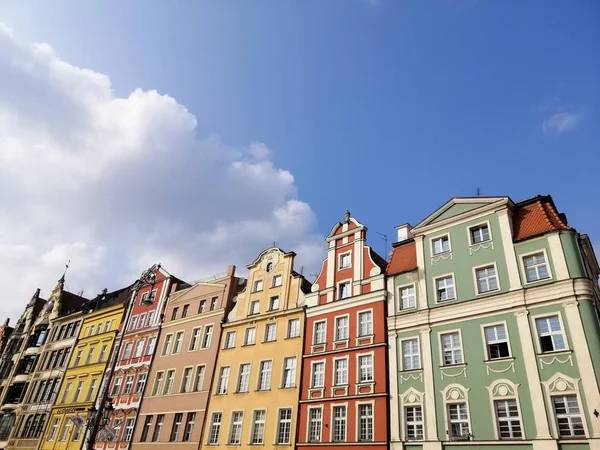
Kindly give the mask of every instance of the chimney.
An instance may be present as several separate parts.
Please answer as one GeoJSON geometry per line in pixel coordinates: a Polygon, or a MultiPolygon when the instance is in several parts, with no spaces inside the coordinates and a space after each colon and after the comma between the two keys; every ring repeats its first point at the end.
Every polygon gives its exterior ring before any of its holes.
{"type": "Polygon", "coordinates": [[[405,224],[397,226],[395,228],[397,232],[397,242],[402,242],[413,238],[411,231],[413,227],[410,224],[406,223],[405,224]]]}

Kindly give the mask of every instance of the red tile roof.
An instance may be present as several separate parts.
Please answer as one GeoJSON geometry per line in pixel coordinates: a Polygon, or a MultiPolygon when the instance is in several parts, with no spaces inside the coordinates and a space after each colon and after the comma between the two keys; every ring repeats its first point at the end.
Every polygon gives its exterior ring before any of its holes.
{"type": "Polygon", "coordinates": [[[413,270],[417,268],[416,245],[414,241],[410,241],[399,245],[395,247],[392,253],[391,258],[386,270],[386,275],[391,275],[413,270]]]}
{"type": "Polygon", "coordinates": [[[556,208],[550,196],[539,196],[517,204],[515,210],[513,221],[513,241],[519,241],[531,237],[558,230],[567,230],[571,229],[566,223],[564,217],[556,211],[556,208]]]}

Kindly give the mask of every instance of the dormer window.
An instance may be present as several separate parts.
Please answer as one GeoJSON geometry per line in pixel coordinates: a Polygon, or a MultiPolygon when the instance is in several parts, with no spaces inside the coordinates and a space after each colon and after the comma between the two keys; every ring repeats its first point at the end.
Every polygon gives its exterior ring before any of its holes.
{"type": "Polygon", "coordinates": [[[445,235],[434,239],[432,239],[432,246],[433,254],[435,255],[448,252],[450,251],[450,244],[449,235],[445,235]]]}
{"type": "Polygon", "coordinates": [[[349,281],[348,281],[346,282],[339,283],[338,288],[338,299],[343,299],[351,296],[351,286],[349,281]]]}
{"type": "Polygon", "coordinates": [[[489,226],[486,224],[476,226],[472,227],[468,230],[470,231],[471,245],[474,245],[491,240],[489,226]]]}
{"type": "Polygon", "coordinates": [[[343,269],[348,268],[351,266],[351,254],[352,253],[349,252],[339,255],[339,269],[343,269]]]}

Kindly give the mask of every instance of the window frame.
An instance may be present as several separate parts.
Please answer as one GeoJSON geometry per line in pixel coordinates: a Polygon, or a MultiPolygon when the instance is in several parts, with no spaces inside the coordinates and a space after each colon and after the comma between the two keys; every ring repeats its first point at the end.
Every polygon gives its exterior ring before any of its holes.
{"type": "Polygon", "coordinates": [[[297,338],[301,336],[301,334],[300,319],[296,318],[294,319],[289,319],[287,325],[287,331],[286,338],[289,339],[297,338]],[[297,323],[297,327],[298,333],[294,335],[291,334],[292,328],[292,322],[297,323]]]}
{"type": "Polygon", "coordinates": [[[233,331],[227,331],[225,334],[224,344],[223,349],[230,349],[235,348],[236,339],[237,335],[236,330],[231,330],[233,331]],[[229,340],[230,336],[233,336],[233,340],[232,345],[228,345],[230,344],[229,340]]]}
{"type": "Polygon", "coordinates": [[[331,423],[330,432],[330,442],[335,443],[340,443],[347,442],[348,438],[348,402],[342,403],[332,403],[330,406],[330,425],[331,423]],[[336,431],[337,422],[343,423],[343,439],[336,438],[336,431]],[[343,409],[344,413],[343,417],[336,417],[335,412],[337,408],[343,409]]]}
{"type": "Polygon", "coordinates": [[[231,413],[229,431],[227,439],[227,445],[231,446],[236,445],[241,445],[242,440],[243,422],[244,410],[232,410],[231,413]],[[236,442],[233,442],[233,434],[237,429],[236,442]],[[240,415],[240,420],[234,420],[234,416],[238,414],[240,415]]]}
{"type": "MultiPolygon", "coordinates": [[[[452,302],[458,300],[458,296],[456,279],[454,271],[450,273],[444,274],[433,277],[433,291],[435,298],[435,304],[444,304],[452,302]],[[437,281],[446,278],[452,278],[453,284],[454,293],[454,297],[443,300],[439,300],[438,285],[437,281]]],[[[449,289],[446,286],[445,289],[449,289]]]]}
{"type": "Polygon", "coordinates": [[[343,387],[349,385],[349,355],[339,357],[332,357],[333,364],[332,377],[332,387],[343,387]],[[345,377],[345,382],[338,382],[338,370],[343,377],[345,377]],[[338,369],[338,363],[342,362],[342,360],[345,364],[345,368],[342,368],[343,370],[338,369]]]}
{"type": "MultiPolygon", "coordinates": [[[[457,441],[470,440],[468,439],[459,439],[465,434],[461,434],[460,436],[454,436],[452,433],[452,424],[455,423],[467,423],[468,432],[467,436],[472,436],[471,416],[468,399],[464,398],[466,399],[459,401],[446,401],[444,402],[446,417],[446,423],[448,440],[453,441],[457,441]],[[451,416],[451,412],[450,410],[452,406],[457,406],[465,404],[465,408],[467,417],[466,419],[454,419],[454,422],[451,416]]],[[[462,425],[461,430],[462,432],[462,425]]]]}
{"type": "Polygon", "coordinates": [[[311,361],[310,382],[310,389],[324,389],[325,387],[326,360],[327,359],[321,359],[323,360],[311,361]],[[322,364],[323,369],[322,374],[320,377],[322,381],[319,385],[315,385],[315,366],[322,364]]]}
{"type": "Polygon", "coordinates": [[[373,336],[375,332],[374,317],[374,311],[372,307],[367,309],[363,309],[356,312],[356,328],[357,332],[356,334],[358,339],[363,338],[367,338],[373,336]],[[370,314],[370,333],[363,334],[361,328],[361,316],[364,314],[370,314]]]}
{"type": "Polygon", "coordinates": [[[448,330],[438,332],[438,338],[440,355],[440,362],[442,367],[451,366],[455,366],[464,365],[466,360],[464,349],[464,344],[462,338],[462,334],[461,329],[454,329],[448,330]],[[462,361],[458,363],[454,363],[448,364],[445,363],[444,353],[443,340],[442,339],[444,335],[452,334],[457,333],[459,337],[461,356],[462,361]]]}
{"type": "Polygon", "coordinates": [[[471,225],[467,226],[467,231],[470,248],[471,247],[494,241],[493,240],[492,232],[490,222],[491,221],[487,220],[471,225]],[[477,243],[473,241],[473,237],[472,230],[478,228],[482,228],[487,226],[489,239],[478,242],[477,243]]]}
{"type": "Polygon", "coordinates": [[[361,385],[373,383],[375,382],[375,372],[374,368],[375,362],[375,353],[372,351],[368,352],[362,352],[364,353],[358,352],[356,354],[356,384],[361,385]],[[361,359],[365,357],[371,357],[371,380],[362,380],[362,370],[361,359]]]}
{"type": "Polygon", "coordinates": [[[553,274],[547,252],[545,248],[544,248],[533,251],[524,253],[519,255],[519,260],[523,283],[525,285],[529,285],[546,282],[550,281],[554,279],[553,274]],[[535,280],[529,281],[527,277],[527,270],[525,264],[525,258],[539,254],[543,254],[547,271],[548,273],[548,277],[535,280]]]}
{"type": "Polygon", "coordinates": [[[509,359],[513,358],[513,355],[507,323],[506,321],[496,321],[498,322],[485,323],[480,326],[481,330],[483,347],[485,357],[484,362],[497,361],[505,359],[509,359]],[[487,340],[487,336],[486,331],[487,328],[497,327],[499,326],[503,326],[505,330],[506,338],[506,342],[508,349],[509,355],[505,357],[491,358],[489,348],[488,346],[490,345],[487,340]]]}
{"type": "Polygon", "coordinates": [[[231,366],[220,366],[217,375],[217,380],[215,392],[215,395],[226,395],[229,391],[228,387],[229,383],[229,379],[231,374],[231,366]],[[223,379],[225,379],[224,390],[220,389],[223,387],[222,382],[223,379]],[[227,370],[227,374],[224,375],[225,370],[227,370]]]}
{"type": "Polygon", "coordinates": [[[397,289],[398,301],[396,306],[398,312],[400,312],[417,309],[418,307],[418,300],[417,296],[416,283],[411,283],[398,286],[397,289]],[[411,289],[412,287],[414,294],[414,306],[403,308],[402,305],[403,300],[402,297],[402,291],[406,289],[411,289]]]}
{"type": "Polygon", "coordinates": [[[282,374],[281,385],[281,389],[288,389],[296,387],[296,379],[298,371],[298,365],[297,356],[291,357],[284,357],[283,362],[281,374],[282,374]],[[290,378],[292,382],[290,386],[286,385],[286,378],[287,380],[286,373],[289,370],[294,376],[290,378]],[[286,368],[286,361],[294,361],[293,368],[286,368]]]}
{"type": "Polygon", "coordinates": [[[452,252],[452,245],[449,231],[445,233],[441,234],[430,238],[430,243],[431,255],[432,257],[436,257],[441,255],[448,254],[452,252]],[[445,237],[446,237],[448,241],[448,250],[447,250],[440,252],[435,253],[435,241],[439,240],[444,238],[445,237]]]}
{"type": "Polygon", "coordinates": [[[268,311],[270,312],[272,311],[276,311],[280,309],[280,296],[278,295],[274,295],[269,297],[269,307],[268,311]]]}
{"type": "MultiPolygon", "coordinates": [[[[399,338],[400,359],[400,363],[401,371],[407,371],[422,370],[423,366],[422,361],[420,341],[419,336],[412,336],[400,339],[399,338]],[[417,354],[419,361],[418,368],[406,368],[404,358],[404,342],[408,341],[416,341],[417,345],[417,354]]],[[[440,344],[441,346],[441,339],[440,344]]]]}
{"type": "Polygon", "coordinates": [[[261,278],[259,279],[254,280],[253,285],[253,289],[252,291],[253,293],[258,292],[262,292],[264,289],[264,279],[261,278]],[[260,282],[260,289],[258,289],[259,284],[260,282]]]}
{"type": "MultiPolygon", "coordinates": [[[[588,433],[585,413],[582,407],[583,405],[579,393],[570,391],[568,392],[553,393],[549,396],[551,403],[552,411],[556,432],[559,439],[569,440],[578,439],[588,439],[588,433]],[[560,415],[568,420],[569,428],[573,431],[572,417],[579,416],[581,420],[583,431],[583,435],[569,434],[571,435],[562,435],[560,429],[559,418],[554,401],[555,398],[561,398],[565,399],[568,397],[575,397],[579,413],[577,414],[565,412],[566,413],[560,415]]],[[[568,401],[566,404],[568,408],[568,401]]]]}
{"type": "Polygon", "coordinates": [[[334,342],[342,342],[349,341],[350,337],[350,315],[349,313],[340,315],[334,317],[334,342]],[[345,319],[346,323],[345,330],[346,328],[345,337],[340,337],[338,331],[339,331],[338,322],[341,319],[345,319]]]}
{"type": "Polygon", "coordinates": [[[267,408],[257,408],[252,410],[252,420],[250,432],[250,445],[265,445],[265,435],[267,420],[267,408]],[[256,436],[257,425],[262,425],[262,428],[260,436],[260,442],[256,441],[255,443],[255,434],[256,436]],[[263,413],[264,415],[262,419],[257,419],[257,413],[263,413]]]}
{"type": "Polygon", "coordinates": [[[250,303],[249,307],[248,316],[255,316],[260,314],[260,300],[251,300],[250,303]],[[257,305],[256,312],[254,312],[254,306],[257,305]]]}
{"type": "Polygon", "coordinates": [[[223,411],[213,411],[210,417],[210,421],[206,445],[209,446],[218,446],[219,444],[221,433],[223,421],[223,411]],[[216,415],[220,416],[218,422],[214,419],[216,415]],[[215,425],[218,424],[218,427],[215,434],[215,425]],[[214,442],[212,441],[214,437],[214,442]]]}
{"type": "Polygon", "coordinates": [[[353,296],[353,292],[352,279],[343,279],[345,280],[341,280],[336,283],[336,296],[335,301],[345,300],[346,299],[350,298],[353,296]],[[342,293],[341,286],[343,285],[348,285],[348,295],[342,297],[342,293]]]}
{"type": "Polygon", "coordinates": [[[257,344],[256,343],[256,331],[257,327],[255,326],[251,326],[253,327],[249,327],[245,328],[244,341],[243,347],[244,346],[248,346],[257,344]],[[250,330],[254,330],[254,337],[252,342],[249,342],[248,340],[249,332],[250,330]]]}
{"type": "Polygon", "coordinates": [[[324,320],[320,320],[313,322],[313,333],[312,345],[315,346],[326,345],[327,339],[327,321],[325,318],[324,320]],[[324,325],[324,329],[323,333],[324,337],[323,341],[317,341],[317,326],[318,324],[322,324],[324,325]]]}
{"type": "Polygon", "coordinates": [[[206,349],[210,348],[213,340],[214,329],[214,325],[212,324],[208,324],[204,326],[204,330],[202,339],[200,347],[200,349],[206,349]],[[208,342],[204,342],[207,340],[207,335],[208,337],[208,342]]]}
{"type": "Polygon", "coordinates": [[[419,403],[420,404],[411,404],[403,405],[403,426],[404,436],[406,441],[413,442],[419,442],[424,441],[425,437],[424,414],[423,405],[419,403]],[[416,420],[409,421],[407,411],[409,408],[416,409],[416,408],[420,409],[421,419],[420,421],[416,420]],[[421,438],[409,437],[409,425],[415,427],[415,431],[420,425],[421,429],[421,438]]]}
{"type": "Polygon", "coordinates": [[[251,362],[241,362],[238,367],[238,376],[236,382],[236,388],[235,393],[249,393],[251,375],[252,371],[252,366],[251,362]],[[242,391],[242,381],[243,369],[248,366],[248,371],[244,386],[246,388],[242,391]]]}
{"type": "Polygon", "coordinates": [[[202,332],[202,326],[200,326],[192,329],[188,351],[197,351],[200,347],[202,340],[203,333],[202,332]],[[197,331],[197,336],[196,334],[197,331]]]}
{"type": "Polygon", "coordinates": [[[352,268],[352,250],[348,250],[338,254],[338,265],[337,269],[338,271],[347,269],[352,268]],[[342,258],[346,256],[348,256],[348,261],[349,259],[348,265],[344,266],[342,266],[342,258]]]}
{"type": "Polygon", "coordinates": [[[308,407],[307,412],[306,443],[317,443],[323,441],[323,405],[319,406],[312,406],[308,407]],[[314,421],[319,424],[318,433],[318,439],[311,439],[311,435],[313,419],[312,416],[312,411],[316,411],[317,409],[320,413],[320,417],[314,421]]]}
{"type": "MultiPolygon", "coordinates": [[[[476,266],[472,268],[473,277],[475,289],[475,296],[483,296],[497,293],[501,292],[502,289],[499,276],[496,261],[485,264],[476,266]],[[491,289],[486,291],[480,292],[479,287],[479,281],[477,275],[477,270],[488,269],[493,268],[495,273],[496,285],[497,285],[496,289],[491,289]]],[[[489,275],[488,278],[488,287],[489,285],[489,275]]]]}
{"type": "Polygon", "coordinates": [[[263,343],[276,342],[277,340],[277,322],[275,321],[265,324],[265,328],[264,337],[263,343]],[[272,338],[268,335],[271,330],[274,330],[272,338]]]}
{"type": "MultiPolygon", "coordinates": [[[[492,406],[496,428],[496,439],[503,441],[519,441],[525,439],[525,434],[523,426],[520,404],[516,396],[509,397],[492,398],[492,406]],[[510,422],[518,420],[521,437],[517,437],[513,436],[509,437],[501,437],[501,422],[510,422]],[[497,403],[502,402],[511,402],[512,400],[515,404],[518,415],[515,417],[511,415],[501,419],[498,415],[497,403]]],[[[511,424],[510,429],[511,434],[513,434],[512,426],[511,424]]]]}
{"type": "Polygon", "coordinates": [[[273,374],[273,359],[268,359],[259,361],[259,371],[256,391],[269,391],[271,390],[273,374]],[[265,370],[266,363],[270,364],[269,370],[265,370]],[[267,386],[263,387],[263,382],[266,378],[266,385],[267,386]],[[265,376],[265,378],[262,377],[265,376]]]}
{"type": "MultiPolygon", "coordinates": [[[[358,401],[355,403],[356,407],[355,423],[356,427],[356,442],[375,442],[375,406],[374,401],[358,401]],[[370,406],[371,410],[370,419],[371,423],[370,429],[371,439],[361,439],[361,428],[362,424],[361,407],[363,406],[370,406]]],[[[368,419],[370,417],[367,414],[366,418],[368,419]]]]}
{"type": "Polygon", "coordinates": [[[536,350],[538,355],[543,355],[571,351],[561,311],[556,311],[543,314],[538,314],[534,316],[531,316],[531,322],[537,338],[536,341],[536,350]],[[548,318],[553,316],[557,316],[561,329],[561,333],[565,347],[564,349],[548,351],[542,351],[541,336],[537,326],[537,319],[548,318]]]}
{"type": "Polygon", "coordinates": [[[276,436],[275,445],[291,445],[292,437],[292,427],[294,416],[294,411],[293,407],[285,407],[278,407],[277,414],[277,419],[276,436]],[[288,435],[288,439],[284,442],[280,439],[282,430],[282,424],[289,424],[288,435]],[[282,419],[282,412],[289,410],[290,414],[290,418],[282,419]]]}

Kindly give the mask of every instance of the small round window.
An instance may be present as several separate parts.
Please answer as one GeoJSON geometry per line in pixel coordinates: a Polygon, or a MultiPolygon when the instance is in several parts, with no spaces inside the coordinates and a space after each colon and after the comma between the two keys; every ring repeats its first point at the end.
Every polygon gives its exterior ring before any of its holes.
{"type": "Polygon", "coordinates": [[[269,262],[266,267],[266,272],[271,272],[272,270],[272,264],[273,263],[269,262]]]}

